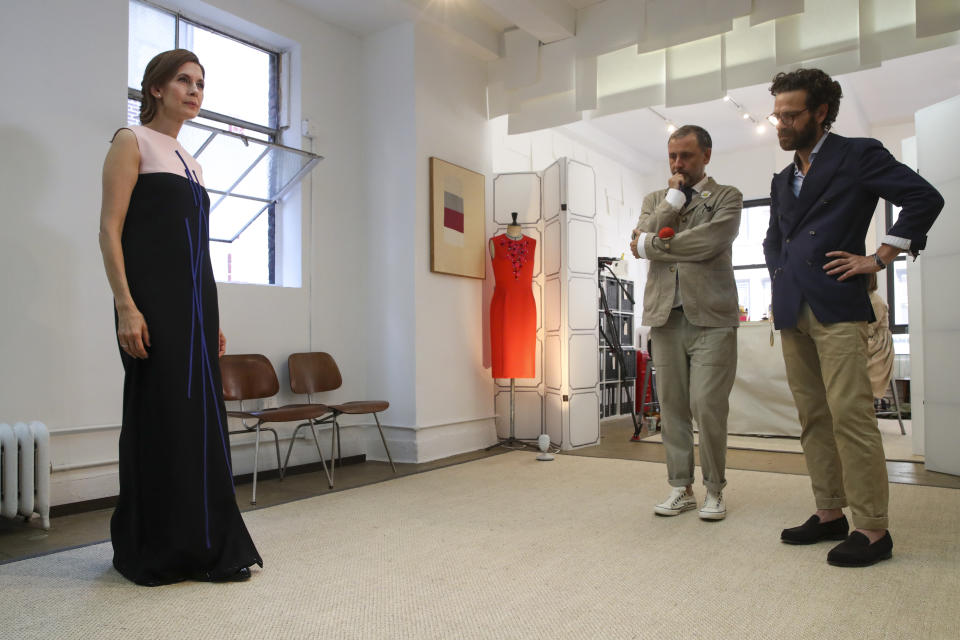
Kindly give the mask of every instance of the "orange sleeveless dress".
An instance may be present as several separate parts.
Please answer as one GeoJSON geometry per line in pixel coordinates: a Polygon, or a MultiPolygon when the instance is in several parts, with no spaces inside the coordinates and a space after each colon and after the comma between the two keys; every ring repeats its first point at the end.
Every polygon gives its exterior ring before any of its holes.
{"type": "Polygon", "coordinates": [[[536,241],[526,236],[514,241],[504,234],[493,237],[494,251],[492,262],[495,279],[495,288],[491,304],[490,316],[492,355],[492,374],[494,378],[533,378],[536,374],[536,338],[537,328],[536,307],[532,287],[536,241]]]}

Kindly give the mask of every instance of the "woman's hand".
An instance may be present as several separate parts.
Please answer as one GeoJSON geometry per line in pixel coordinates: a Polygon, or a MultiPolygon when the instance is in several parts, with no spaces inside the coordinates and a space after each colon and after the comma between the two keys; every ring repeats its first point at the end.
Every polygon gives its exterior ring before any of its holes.
{"type": "Polygon", "coordinates": [[[125,311],[118,310],[118,325],[117,334],[120,347],[133,358],[144,359],[148,358],[147,348],[150,347],[150,338],[148,328],[144,317],[137,309],[133,308],[125,311]]]}
{"type": "Polygon", "coordinates": [[[222,357],[226,351],[226,339],[221,329],[218,328],[218,357],[222,357]]]}

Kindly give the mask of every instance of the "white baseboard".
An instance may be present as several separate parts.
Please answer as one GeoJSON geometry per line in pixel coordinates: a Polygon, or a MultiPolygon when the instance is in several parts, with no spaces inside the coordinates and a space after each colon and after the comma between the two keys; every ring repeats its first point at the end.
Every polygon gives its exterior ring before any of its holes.
{"type": "MultiPolygon", "coordinates": [[[[52,443],[53,472],[51,478],[51,505],[61,505],[117,495],[119,485],[115,446],[120,427],[72,430],[55,436],[52,443]]],[[[425,427],[402,427],[383,425],[384,433],[394,462],[421,463],[481,449],[495,443],[497,439],[493,417],[425,427]]],[[[375,424],[341,425],[341,452],[344,457],[366,455],[369,460],[387,461],[387,456],[375,424]]],[[[252,474],[254,463],[254,435],[241,434],[232,436],[230,441],[234,475],[252,474]]],[[[319,462],[319,458],[313,438],[308,429],[301,429],[293,448],[289,463],[291,467],[319,462]]],[[[262,432],[258,468],[260,472],[277,469],[273,434],[262,432]]],[[[329,425],[318,429],[319,442],[325,458],[331,458],[331,435],[329,425]]],[[[279,430],[281,464],[287,453],[293,428],[286,429],[282,424],[279,430]]]]}

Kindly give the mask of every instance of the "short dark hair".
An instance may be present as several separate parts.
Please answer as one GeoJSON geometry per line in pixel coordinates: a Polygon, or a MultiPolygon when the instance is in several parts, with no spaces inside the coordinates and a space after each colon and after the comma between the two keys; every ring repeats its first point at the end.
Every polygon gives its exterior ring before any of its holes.
{"type": "Polygon", "coordinates": [[[196,63],[201,69],[201,73],[205,75],[205,71],[198,58],[193,52],[185,49],[175,49],[157,54],[146,66],[141,84],[142,99],[140,113],[141,124],[146,124],[155,118],[158,110],[158,101],[151,90],[156,87],[164,85],[172,79],[183,64],[190,62],[196,63]]]}
{"type": "Polygon", "coordinates": [[[807,95],[806,102],[806,108],[812,112],[822,104],[828,105],[827,114],[822,124],[823,130],[829,130],[836,119],[839,111],[840,101],[843,96],[840,84],[823,71],[815,68],[807,69],[802,68],[791,72],[780,72],[773,79],[770,89],[771,94],[775,96],[780,93],[798,90],[805,90],[807,95]]]}
{"type": "Polygon", "coordinates": [[[677,129],[669,136],[669,140],[675,140],[683,138],[689,135],[695,135],[697,139],[698,145],[702,150],[712,149],[712,140],[710,134],[702,127],[695,125],[683,125],[677,129]]]}

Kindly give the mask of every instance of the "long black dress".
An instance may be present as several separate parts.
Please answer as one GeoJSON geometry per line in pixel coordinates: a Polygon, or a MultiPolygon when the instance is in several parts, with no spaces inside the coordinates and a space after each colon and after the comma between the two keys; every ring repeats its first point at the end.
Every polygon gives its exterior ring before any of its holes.
{"type": "Polygon", "coordinates": [[[141,173],[132,193],[122,235],[122,244],[127,277],[134,302],[145,317],[151,341],[148,359],[137,360],[120,351],[124,367],[123,422],[119,445],[119,500],[110,522],[116,570],[135,583],[155,586],[188,579],[216,579],[231,576],[241,568],[263,563],[246,529],[235,500],[218,357],[218,299],[208,248],[209,198],[198,175],[199,166],[173,138],[144,127],[131,127],[138,139],[141,153],[141,173]]]}

